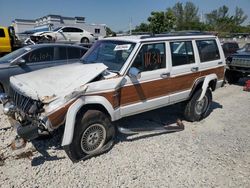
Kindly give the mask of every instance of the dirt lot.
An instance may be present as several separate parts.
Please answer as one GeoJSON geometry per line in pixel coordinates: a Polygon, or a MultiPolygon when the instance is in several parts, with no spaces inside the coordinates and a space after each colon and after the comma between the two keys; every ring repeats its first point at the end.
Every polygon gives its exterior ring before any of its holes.
{"type": "MultiPolygon", "coordinates": [[[[39,139],[26,147],[35,147],[37,151],[31,157],[29,152],[26,156],[16,156],[10,149],[9,145],[14,135],[14,131],[10,129],[0,130],[0,157],[7,159],[4,162],[0,160],[0,187],[250,187],[250,93],[242,91],[242,87],[243,81],[238,85],[227,85],[213,93],[213,101],[211,115],[201,122],[191,123],[184,121],[185,129],[182,131],[169,134],[142,134],[131,136],[118,135],[116,143],[112,150],[105,154],[88,160],[73,164],[67,157],[60,145],[62,130],[57,131],[57,136],[45,141],[39,139]]],[[[160,122],[165,123],[171,123],[178,117],[182,118],[179,105],[177,105],[142,114],[122,120],[118,124],[137,126],[149,124],[158,126],[160,122]]],[[[10,126],[4,116],[0,114],[0,129],[1,128],[10,126]]],[[[0,113],[2,112],[2,106],[0,106],[0,113]]]]}

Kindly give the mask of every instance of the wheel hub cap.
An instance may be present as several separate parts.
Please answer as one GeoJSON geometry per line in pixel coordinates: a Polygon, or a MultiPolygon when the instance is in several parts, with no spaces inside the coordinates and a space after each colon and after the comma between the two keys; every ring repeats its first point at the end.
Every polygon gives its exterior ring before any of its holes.
{"type": "Polygon", "coordinates": [[[86,129],[82,135],[81,142],[81,148],[83,151],[84,152],[88,154],[92,154],[93,153],[102,147],[105,141],[106,137],[106,131],[103,125],[99,124],[94,124],[92,125],[91,125],[86,129]]]}
{"type": "Polygon", "coordinates": [[[196,113],[200,115],[201,114],[204,112],[205,112],[206,109],[208,104],[208,100],[207,96],[204,96],[202,100],[196,102],[195,109],[196,113]]]}

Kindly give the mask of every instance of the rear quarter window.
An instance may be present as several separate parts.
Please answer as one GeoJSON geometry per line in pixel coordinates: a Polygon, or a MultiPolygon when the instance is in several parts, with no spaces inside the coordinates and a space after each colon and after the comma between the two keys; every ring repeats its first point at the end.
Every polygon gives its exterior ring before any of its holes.
{"type": "Polygon", "coordinates": [[[82,57],[82,53],[80,48],[68,47],[68,59],[80,59],[82,57]]]}
{"type": "Polygon", "coordinates": [[[67,47],[55,47],[55,60],[67,60],[67,47]]]}
{"type": "Polygon", "coordinates": [[[198,49],[201,63],[215,60],[220,59],[220,56],[218,47],[216,41],[212,39],[208,40],[197,40],[196,42],[198,49]]]}

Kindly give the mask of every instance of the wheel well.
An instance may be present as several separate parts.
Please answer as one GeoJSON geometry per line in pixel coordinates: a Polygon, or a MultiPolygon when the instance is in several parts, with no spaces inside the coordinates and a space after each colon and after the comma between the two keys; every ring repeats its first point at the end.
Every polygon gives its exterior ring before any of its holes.
{"type": "Polygon", "coordinates": [[[98,110],[104,113],[110,118],[111,118],[110,114],[109,113],[103,105],[99,104],[88,104],[86,105],[85,105],[81,108],[77,114],[78,115],[84,113],[88,110],[98,110]]]}
{"type": "MultiPolygon", "coordinates": [[[[204,78],[203,78],[199,80],[195,82],[195,83],[192,89],[189,97],[191,98],[196,91],[202,88],[203,82],[204,82],[204,78]]],[[[211,80],[209,83],[208,87],[212,89],[210,90],[214,91],[216,88],[217,79],[213,79],[215,80],[211,80]]]]}
{"type": "Polygon", "coordinates": [[[89,40],[88,41],[90,40],[86,37],[82,37],[80,41],[81,42],[85,39],[89,40]]]}
{"type": "Polygon", "coordinates": [[[211,80],[209,83],[209,88],[211,88],[213,92],[216,88],[217,79],[213,79],[215,80],[211,80]]]}

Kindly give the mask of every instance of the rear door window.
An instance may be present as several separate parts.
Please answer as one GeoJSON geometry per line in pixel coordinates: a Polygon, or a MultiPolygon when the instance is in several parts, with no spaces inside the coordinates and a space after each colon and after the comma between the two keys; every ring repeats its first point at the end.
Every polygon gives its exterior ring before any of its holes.
{"type": "Polygon", "coordinates": [[[197,40],[196,42],[198,49],[201,63],[211,61],[220,59],[219,49],[218,48],[217,44],[215,40],[197,40]]]}
{"type": "Polygon", "coordinates": [[[172,67],[177,66],[189,64],[195,63],[195,61],[193,49],[192,42],[190,41],[176,41],[174,42],[170,42],[171,53],[172,59],[172,67]]]}

